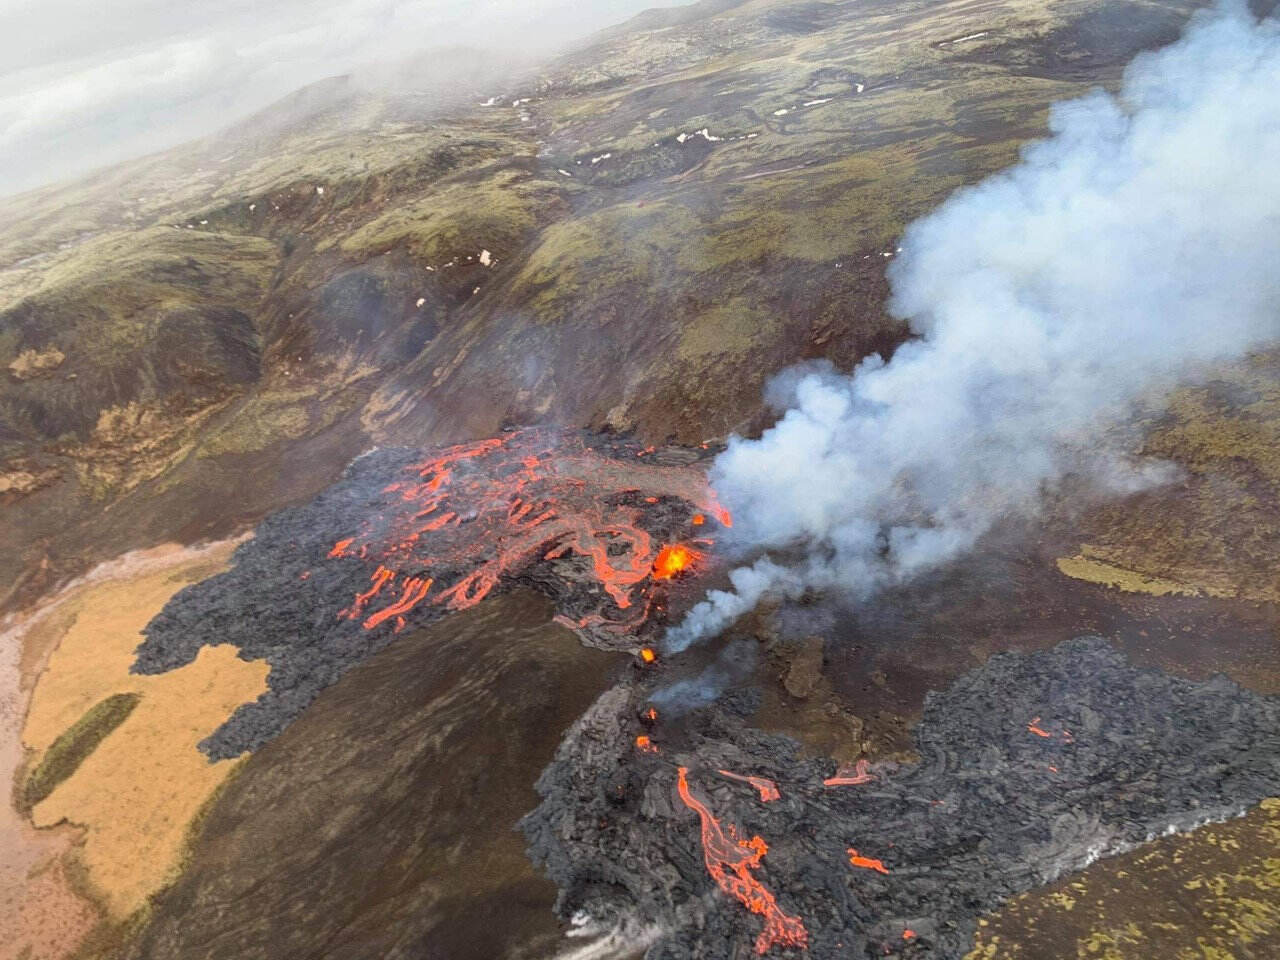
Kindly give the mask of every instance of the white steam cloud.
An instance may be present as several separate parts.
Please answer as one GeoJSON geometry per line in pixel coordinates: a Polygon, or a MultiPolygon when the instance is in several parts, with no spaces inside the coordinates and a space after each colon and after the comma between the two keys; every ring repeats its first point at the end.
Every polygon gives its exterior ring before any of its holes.
{"type": "Polygon", "coordinates": [[[279,0],[270,3],[230,0],[176,3],[165,0],[122,0],[93,4],[78,0],[3,0],[0,4],[0,197],[203,136],[312,82],[352,71],[378,81],[393,66],[430,68],[442,47],[471,46],[477,67],[489,59],[499,75],[501,64],[548,52],[655,5],[653,0],[279,0]]]}
{"type": "Polygon", "coordinates": [[[902,346],[889,363],[869,357],[849,377],[821,367],[790,372],[777,380],[771,399],[790,409],[757,440],[734,438],[715,464],[712,478],[746,550],[782,548],[804,560],[785,563],[767,557],[731,573],[732,591],[712,591],[665,640],[672,651],[719,631],[771,592],[793,595],[807,588],[836,589],[863,597],[966,552],[1000,517],[1035,506],[1041,493],[1069,470],[1085,470],[1104,487],[1150,483],[1161,471],[1081,448],[1087,434],[1147,391],[1162,389],[1209,363],[1238,355],[1280,336],[1280,27],[1274,18],[1259,23],[1237,2],[1196,17],[1179,43],[1132,62],[1118,97],[1100,91],[1052,109],[1049,138],[1029,147],[1016,167],[956,194],[905,232],[902,256],[891,266],[892,312],[909,320],[919,338],[902,346]]]}

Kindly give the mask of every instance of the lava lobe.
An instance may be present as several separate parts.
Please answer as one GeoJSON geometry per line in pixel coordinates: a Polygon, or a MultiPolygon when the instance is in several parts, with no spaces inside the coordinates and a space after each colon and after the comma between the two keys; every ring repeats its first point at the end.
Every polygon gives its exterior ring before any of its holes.
{"type": "Polygon", "coordinates": [[[339,482],[308,504],[270,515],[233,557],[233,569],[184,590],[147,626],[134,669],[155,674],[187,664],[204,645],[233,643],[245,658],[265,658],[271,665],[267,695],[241,708],[201,746],[213,758],[235,757],[274,736],[344,670],[385,646],[398,631],[471,606],[505,586],[524,584],[553,597],[560,620],[593,647],[632,651],[652,663],[653,647],[641,647],[640,634],[660,629],[666,593],[706,555],[684,543],[697,532],[699,542],[709,542],[729,518],[706,484],[703,450],[641,448],[619,437],[531,428],[433,451],[381,449],[356,459],[339,482]]]}

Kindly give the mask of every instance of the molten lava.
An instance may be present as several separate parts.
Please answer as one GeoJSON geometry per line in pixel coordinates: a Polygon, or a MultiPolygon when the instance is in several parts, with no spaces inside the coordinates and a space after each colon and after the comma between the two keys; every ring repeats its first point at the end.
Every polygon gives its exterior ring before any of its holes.
{"type": "Polygon", "coordinates": [[[455,610],[473,606],[497,586],[502,576],[519,574],[536,562],[576,557],[603,592],[597,609],[578,619],[564,621],[577,628],[600,628],[620,635],[634,631],[654,607],[653,585],[691,567],[699,554],[681,544],[656,549],[644,525],[649,510],[669,518],[676,500],[728,519],[706,484],[703,470],[691,465],[670,467],[645,454],[643,462],[624,460],[589,446],[581,435],[530,429],[448,448],[406,469],[406,476],[382,489],[385,504],[354,533],[338,538],[328,556],[338,559],[361,559],[375,565],[367,587],[341,613],[370,629],[391,621],[399,631],[409,613],[424,603],[455,610]]]}
{"type": "Polygon", "coordinates": [[[859,855],[858,850],[849,847],[847,851],[851,865],[862,868],[874,870],[886,875],[890,872],[879,859],[870,858],[859,855]]]}
{"type": "Polygon", "coordinates": [[[750,784],[759,792],[761,801],[765,803],[780,800],[780,793],[774,781],[766,778],[740,775],[727,770],[720,769],[718,772],[726,777],[750,784]]]}
{"type": "Polygon", "coordinates": [[[859,759],[855,765],[855,770],[853,774],[839,774],[823,781],[825,786],[839,786],[864,784],[875,780],[875,776],[869,773],[869,762],[865,759],[859,759]]]}
{"type": "Polygon", "coordinates": [[[660,550],[653,564],[653,577],[663,580],[671,579],[692,566],[697,557],[697,553],[686,546],[677,544],[665,546],[660,550]]]}
{"type": "Polygon", "coordinates": [[[656,661],[656,652],[653,648],[645,647],[640,650],[640,656],[643,662],[647,664],[650,664],[656,661]]]}
{"type": "Polygon", "coordinates": [[[638,735],[635,740],[635,745],[640,751],[650,753],[658,753],[659,749],[651,740],[650,736],[644,735],[638,735]]]}
{"type": "Polygon", "coordinates": [[[774,945],[807,947],[808,933],[801,919],[783,912],[772,893],[755,878],[752,871],[758,868],[768,848],[766,842],[758,835],[748,840],[740,840],[732,823],[725,831],[706,805],[692,795],[687,780],[687,768],[678,768],[678,790],[681,800],[700,817],[702,842],[706,867],[720,889],[739,900],[752,912],[763,916],[765,924],[755,943],[756,954],[763,954],[774,945]]]}
{"type": "Polygon", "coordinates": [[[1044,727],[1040,726],[1041,716],[1036,716],[1026,725],[1029,732],[1039,737],[1047,739],[1057,737],[1064,743],[1074,743],[1074,738],[1070,731],[1064,728],[1057,734],[1045,729],[1044,727]]]}

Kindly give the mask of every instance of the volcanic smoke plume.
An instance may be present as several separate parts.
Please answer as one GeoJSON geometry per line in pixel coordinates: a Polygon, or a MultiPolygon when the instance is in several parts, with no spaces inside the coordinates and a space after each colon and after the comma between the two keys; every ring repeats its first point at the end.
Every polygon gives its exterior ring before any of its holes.
{"type": "Polygon", "coordinates": [[[799,547],[804,560],[783,564],[766,556],[732,573],[733,591],[712,591],[666,639],[673,651],[718,631],[772,590],[837,589],[861,597],[966,552],[1000,517],[1033,507],[1040,493],[1069,471],[1081,473],[1103,490],[1121,491],[1161,480],[1171,470],[1099,451],[1091,432],[1137,398],[1273,339],[1280,327],[1280,165],[1280,23],[1254,20],[1241,3],[1229,2],[1195,19],[1180,42],[1131,63],[1118,96],[1098,92],[1052,109],[1049,138],[1027,148],[1018,166],[956,194],[932,214],[909,226],[891,271],[893,313],[910,321],[919,338],[901,347],[889,362],[871,356],[848,377],[822,367],[789,371],[773,383],[770,399],[785,414],[757,440],[735,438],[715,464],[711,481],[738,522],[734,532],[742,552],[799,547]],[[1088,461],[1072,453],[1088,445],[1088,461]]]}

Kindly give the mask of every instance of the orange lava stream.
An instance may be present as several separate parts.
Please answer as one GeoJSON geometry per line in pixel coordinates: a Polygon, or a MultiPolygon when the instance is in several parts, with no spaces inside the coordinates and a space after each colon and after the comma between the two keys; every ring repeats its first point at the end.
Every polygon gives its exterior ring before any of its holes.
{"type": "Polygon", "coordinates": [[[456,610],[474,606],[499,584],[503,573],[516,572],[539,558],[551,560],[575,554],[589,559],[591,574],[606,594],[608,611],[565,622],[576,627],[596,626],[620,633],[632,631],[651,611],[653,583],[688,569],[701,555],[681,544],[658,547],[640,524],[647,504],[657,504],[662,496],[679,498],[729,523],[728,513],[716,501],[699,467],[619,460],[589,447],[580,437],[530,429],[448,448],[408,469],[406,478],[387,485],[382,491],[392,504],[365,522],[358,533],[336,540],[330,558],[361,557],[379,562],[368,585],[341,614],[371,629],[394,618],[397,631],[410,611],[423,602],[456,610]],[[383,607],[368,613],[375,601],[383,607]],[[450,579],[439,583],[447,568],[450,579]]]}
{"type": "Polygon", "coordinates": [[[865,759],[859,759],[855,765],[855,771],[853,775],[839,775],[823,780],[824,786],[839,786],[864,784],[875,780],[875,776],[869,773],[869,762],[865,759]]]}
{"type": "Polygon", "coordinates": [[[766,842],[758,835],[746,840],[739,839],[732,823],[725,831],[706,806],[691,794],[687,780],[688,769],[682,766],[678,770],[678,793],[686,806],[698,813],[701,823],[701,837],[707,869],[721,890],[739,900],[752,912],[763,916],[765,924],[755,943],[755,952],[762,955],[776,944],[804,948],[808,942],[808,934],[801,918],[783,913],[772,893],[755,878],[752,871],[758,868],[768,848],[766,842]]]}
{"type": "Polygon", "coordinates": [[[736,774],[730,771],[721,769],[718,772],[726,777],[747,783],[753,787],[759,792],[761,801],[765,803],[780,800],[780,793],[774,781],[767,778],[736,774]]]}
{"type": "Polygon", "coordinates": [[[654,753],[659,753],[659,748],[652,741],[650,737],[646,735],[638,735],[635,740],[636,747],[643,752],[654,753]]]}
{"type": "Polygon", "coordinates": [[[890,872],[879,859],[870,858],[859,855],[857,850],[849,847],[847,851],[851,865],[862,868],[871,869],[886,875],[890,872]]]}

